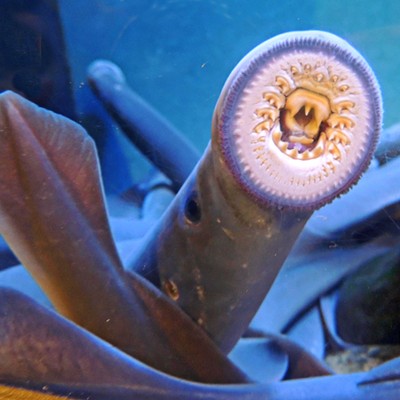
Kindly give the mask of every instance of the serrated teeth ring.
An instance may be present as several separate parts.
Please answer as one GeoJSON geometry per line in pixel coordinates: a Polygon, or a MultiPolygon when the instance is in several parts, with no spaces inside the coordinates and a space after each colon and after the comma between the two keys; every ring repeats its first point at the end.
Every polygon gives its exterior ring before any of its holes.
{"type": "Polygon", "coordinates": [[[382,113],[381,95],[375,76],[362,56],[345,41],[331,34],[312,31],[308,32],[294,32],[280,35],[262,44],[247,56],[243,64],[239,64],[228,81],[231,86],[227,98],[222,97],[224,106],[218,120],[224,123],[217,128],[216,137],[237,180],[262,203],[271,203],[309,209],[320,206],[351,186],[367,166],[374,150],[381,127],[382,113]]]}

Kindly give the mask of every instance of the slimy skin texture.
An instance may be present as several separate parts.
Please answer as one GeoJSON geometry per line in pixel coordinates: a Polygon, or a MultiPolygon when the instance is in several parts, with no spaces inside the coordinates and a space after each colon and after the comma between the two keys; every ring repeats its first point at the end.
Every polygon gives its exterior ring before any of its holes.
{"type": "Polygon", "coordinates": [[[265,210],[255,203],[234,186],[222,186],[218,180],[227,179],[231,176],[220,176],[225,170],[217,168],[212,152],[209,150],[180,192],[152,234],[142,258],[135,263],[135,270],[140,271],[141,266],[146,266],[150,270],[157,266],[160,276],[160,286],[187,313],[209,333],[215,343],[226,353],[230,350],[247,327],[253,314],[263,299],[308,217],[310,212],[283,213],[276,209],[265,210]]]}
{"type": "MultiPolygon", "coordinates": [[[[306,32],[283,35],[264,43],[247,56],[232,73],[222,93],[214,114],[211,144],[160,222],[144,241],[132,267],[164,290],[169,299],[142,277],[124,269],[117,253],[108,221],[94,144],[82,128],[63,117],[40,108],[10,92],[0,95],[0,232],[21,261],[44,290],[60,314],[42,307],[33,300],[11,289],[0,288],[0,398],[35,399],[190,399],[306,400],[319,399],[397,399],[399,388],[399,358],[368,373],[350,374],[315,378],[315,371],[307,360],[295,357],[289,371],[298,368],[301,376],[312,378],[262,384],[252,383],[225,355],[241,335],[267,292],[287,255],[313,210],[349,188],[368,164],[380,128],[381,112],[380,95],[372,73],[358,54],[340,39],[326,33],[306,32]],[[325,78],[351,96],[339,100],[326,88],[320,88],[325,78]],[[322,59],[327,53],[326,74],[310,58],[322,59]],[[265,81],[257,79],[265,72],[265,81]]],[[[152,201],[143,207],[144,216],[159,216],[146,210],[152,201]]],[[[160,164],[171,165],[172,157],[166,157],[160,164]]],[[[145,127],[145,136],[155,126],[151,123],[145,127]]],[[[176,188],[185,176],[181,170],[176,188]]]]}
{"type": "Polygon", "coordinates": [[[124,75],[118,66],[105,60],[97,60],[88,67],[88,81],[96,95],[103,103],[115,120],[124,131],[130,141],[162,172],[171,180],[172,186],[177,192],[191,172],[200,156],[191,143],[154,109],[129,88],[124,75]]]}
{"type": "MultiPolygon", "coordinates": [[[[85,329],[146,364],[172,375],[195,381],[218,383],[236,383],[246,381],[246,376],[224,356],[205,333],[165,296],[141,277],[124,270],[110,230],[94,143],[82,127],[66,118],[36,106],[15,93],[5,91],[0,98],[0,232],[16,255],[46,294],[58,312],[85,329]]],[[[4,355],[0,358],[4,366],[8,360],[4,355]]]]}
{"type": "Polygon", "coordinates": [[[284,34],[263,43],[245,57],[233,71],[223,89],[214,113],[211,144],[149,240],[145,252],[135,261],[134,270],[148,272],[158,268],[161,288],[195,321],[204,328],[222,350],[227,353],[243,333],[269,289],[304,225],[314,210],[350,188],[369,164],[381,126],[381,97],[374,75],[362,57],[344,41],[331,34],[311,31],[284,34]]]}

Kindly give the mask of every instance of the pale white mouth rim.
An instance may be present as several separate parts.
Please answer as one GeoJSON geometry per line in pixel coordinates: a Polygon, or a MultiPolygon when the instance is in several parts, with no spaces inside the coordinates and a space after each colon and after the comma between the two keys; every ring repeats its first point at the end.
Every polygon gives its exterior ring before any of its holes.
{"type": "Polygon", "coordinates": [[[248,54],[237,66],[228,78],[215,109],[213,123],[213,144],[220,151],[225,163],[240,187],[259,204],[263,206],[276,206],[280,208],[291,208],[301,210],[313,210],[331,201],[337,196],[349,190],[351,186],[355,184],[367,168],[370,162],[377,143],[382,124],[382,97],[377,80],[372,70],[362,56],[344,40],[330,33],[317,31],[304,31],[300,32],[291,32],[279,35],[261,44],[248,54]],[[233,139],[232,129],[233,119],[237,105],[251,78],[267,62],[274,56],[293,50],[304,49],[308,51],[323,52],[333,55],[344,64],[356,71],[365,89],[369,94],[370,124],[368,145],[364,156],[349,175],[348,179],[338,187],[333,188],[329,193],[325,193],[319,198],[305,199],[299,200],[284,196],[278,196],[271,191],[261,190],[246,171],[239,165],[237,149],[233,139]]]}

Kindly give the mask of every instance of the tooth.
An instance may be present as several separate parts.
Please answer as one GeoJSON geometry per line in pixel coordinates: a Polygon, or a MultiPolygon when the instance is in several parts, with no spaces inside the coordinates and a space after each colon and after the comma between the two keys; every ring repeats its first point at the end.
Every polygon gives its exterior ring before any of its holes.
{"type": "Polygon", "coordinates": [[[285,102],[285,100],[284,95],[271,92],[265,92],[263,95],[264,99],[270,103],[272,105],[279,109],[282,108],[285,102]]]}
{"type": "Polygon", "coordinates": [[[254,152],[260,151],[263,151],[264,149],[264,147],[262,146],[258,146],[254,148],[253,149],[254,152]]]}
{"type": "Polygon", "coordinates": [[[290,90],[290,84],[288,81],[288,80],[281,76],[277,76],[275,80],[276,84],[280,89],[283,94],[287,94],[290,90]]]}
{"type": "Polygon", "coordinates": [[[312,106],[310,104],[306,103],[305,108],[305,115],[308,116],[308,115],[312,109],[312,106]]]}
{"type": "Polygon", "coordinates": [[[257,144],[261,142],[265,142],[266,141],[266,137],[264,136],[260,136],[256,139],[251,141],[252,144],[257,144]]]}
{"type": "Polygon", "coordinates": [[[350,111],[351,108],[354,108],[355,104],[354,102],[348,100],[344,100],[337,103],[332,106],[333,111],[337,113],[341,113],[343,110],[348,111],[350,111]]]}
{"type": "Polygon", "coordinates": [[[286,152],[290,157],[294,158],[298,158],[299,153],[298,152],[297,148],[293,148],[295,149],[287,150],[286,152]]]}
{"type": "Polygon", "coordinates": [[[325,133],[321,133],[320,137],[315,148],[313,150],[313,155],[315,158],[320,156],[324,151],[326,141],[326,137],[325,133]]]}
{"type": "Polygon", "coordinates": [[[275,130],[272,134],[272,138],[274,143],[279,147],[279,143],[281,139],[282,135],[282,132],[281,132],[277,130],[275,130]]]}
{"type": "Polygon", "coordinates": [[[336,145],[336,144],[333,143],[331,142],[329,143],[329,147],[328,149],[329,151],[332,155],[335,160],[339,160],[341,159],[341,155],[340,151],[336,145]]]}
{"type": "Polygon", "coordinates": [[[286,142],[281,141],[278,143],[278,147],[284,152],[286,152],[286,151],[288,147],[288,143],[286,142]]]}
{"type": "Polygon", "coordinates": [[[276,120],[279,114],[279,112],[277,109],[273,108],[262,108],[256,110],[256,115],[259,117],[263,117],[263,118],[267,117],[267,119],[270,119],[274,121],[276,120]]]}
{"type": "Polygon", "coordinates": [[[255,132],[258,133],[262,132],[264,130],[269,130],[272,126],[272,121],[268,120],[264,121],[263,121],[255,126],[254,129],[255,132]]]}
{"type": "Polygon", "coordinates": [[[348,145],[351,143],[349,138],[345,133],[341,131],[336,129],[328,128],[326,132],[327,134],[328,139],[337,143],[340,143],[344,145],[348,145]]]}
{"type": "Polygon", "coordinates": [[[336,171],[336,168],[332,161],[328,161],[327,164],[333,173],[336,171]]]}
{"type": "Polygon", "coordinates": [[[264,153],[259,153],[255,158],[255,159],[259,159],[263,158],[264,160],[264,153]]]}
{"type": "Polygon", "coordinates": [[[353,127],[354,126],[354,122],[349,118],[338,114],[332,114],[327,121],[328,125],[333,128],[335,128],[338,126],[342,129],[346,128],[348,129],[353,127]]]}
{"type": "Polygon", "coordinates": [[[303,160],[305,160],[309,159],[312,154],[311,155],[309,151],[305,151],[305,152],[299,154],[299,158],[303,160]]]}

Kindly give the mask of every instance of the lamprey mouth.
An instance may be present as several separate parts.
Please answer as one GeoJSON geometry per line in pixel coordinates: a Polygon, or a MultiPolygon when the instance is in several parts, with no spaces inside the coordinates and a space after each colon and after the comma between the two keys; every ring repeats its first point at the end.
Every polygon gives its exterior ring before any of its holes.
{"type": "Polygon", "coordinates": [[[256,115],[263,119],[253,129],[255,133],[269,132],[276,147],[289,157],[300,160],[307,160],[330,155],[333,160],[340,160],[342,152],[351,144],[352,129],[355,124],[351,114],[355,106],[354,101],[340,98],[344,92],[349,90],[349,85],[343,85],[338,75],[329,73],[329,69],[325,68],[327,74],[321,73],[321,65],[319,61],[314,66],[297,62],[298,66],[292,65],[286,70],[286,76],[279,75],[275,77],[275,83],[267,92],[263,93],[263,98],[268,104],[255,111],[256,115]],[[340,88],[335,84],[339,82],[340,88]],[[276,129],[272,129],[276,125],[276,129]]]}
{"type": "Polygon", "coordinates": [[[296,159],[309,159],[319,157],[324,151],[326,140],[325,127],[331,111],[329,100],[323,95],[300,88],[295,90],[287,97],[286,102],[280,114],[281,124],[281,131],[275,131],[272,137],[275,145],[284,153],[296,159]]]}
{"type": "Polygon", "coordinates": [[[328,202],[355,183],[370,162],[381,127],[382,109],[380,90],[374,74],[360,54],[345,41],[329,33],[314,31],[282,34],[265,42],[249,53],[233,72],[226,85],[216,110],[215,120],[219,123],[215,130],[215,140],[221,148],[225,160],[240,184],[262,203],[290,206],[300,209],[314,209],[328,202]]]}

